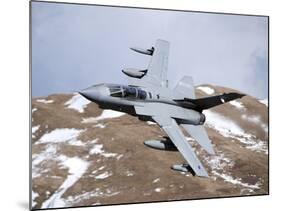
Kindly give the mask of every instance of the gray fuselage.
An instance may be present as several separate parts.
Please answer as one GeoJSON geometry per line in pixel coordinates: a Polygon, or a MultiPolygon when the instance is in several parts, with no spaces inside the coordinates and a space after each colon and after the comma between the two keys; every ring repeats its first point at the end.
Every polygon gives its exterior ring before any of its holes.
{"type": "Polygon", "coordinates": [[[199,125],[203,124],[205,120],[205,116],[200,112],[190,109],[192,108],[183,107],[172,99],[177,99],[177,93],[170,89],[165,87],[157,88],[150,89],[131,86],[120,85],[116,84],[99,84],[90,87],[79,92],[82,95],[89,100],[98,104],[100,108],[105,109],[110,109],[127,113],[134,116],[138,116],[139,119],[145,121],[154,121],[149,114],[136,114],[135,110],[135,106],[142,107],[146,106],[146,109],[150,105],[156,105],[160,112],[164,110],[170,113],[172,117],[176,120],[178,124],[188,124],[199,125]]]}

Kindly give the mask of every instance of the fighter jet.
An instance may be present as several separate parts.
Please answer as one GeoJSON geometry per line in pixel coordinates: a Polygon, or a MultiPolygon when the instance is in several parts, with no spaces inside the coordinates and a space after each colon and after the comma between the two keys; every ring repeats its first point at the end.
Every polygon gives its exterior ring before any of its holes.
{"type": "Polygon", "coordinates": [[[237,98],[241,98],[246,95],[238,93],[229,93],[197,99],[195,95],[193,80],[190,76],[184,76],[172,90],[168,85],[167,74],[169,50],[170,45],[168,41],[158,39],[153,47],[149,49],[131,48],[135,52],[146,55],[151,56],[150,63],[147,69],[141,70],[131,68],[123,69],[122,72],[128,76],[128,85],[112,84],[105,83],[91,86],[79,92],[83,96],[89,100],[98,104],[101,109],[110,109],[123,112],[137,117],[143,121],[152,121],[158,124],[168,136],[165,140],[148,140],[143,143],[152,148],[163,150],[175,150],[179,151],[188,164],[173,165],[171,168],[179,171],[190,172],[194,175],[202,177],[208,177],[208,174],[201,162],[196,155],[187,139],[183,133],[180,126],[192,137],[210,154],[215,153],[211,142],[203,125],[206,119],[202,111],[228,102],[237,98]]]}

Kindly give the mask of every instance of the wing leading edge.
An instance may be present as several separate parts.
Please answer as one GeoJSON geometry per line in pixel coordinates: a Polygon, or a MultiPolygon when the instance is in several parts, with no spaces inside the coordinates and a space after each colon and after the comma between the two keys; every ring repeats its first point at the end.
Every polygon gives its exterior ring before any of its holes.
{"type": "Polygon", "coordinates": [[[179,126],[178,125],[175,120],[169,117],[157,116],[153,116],[155,117],[152,117],[158,124],[166,133],[179,151],[187,162],[188,162],[189,166],[192,168],[196,175],[203,177],[208,177],[208,174],[204,167],[196,155],[187,141],[179,126]]]}

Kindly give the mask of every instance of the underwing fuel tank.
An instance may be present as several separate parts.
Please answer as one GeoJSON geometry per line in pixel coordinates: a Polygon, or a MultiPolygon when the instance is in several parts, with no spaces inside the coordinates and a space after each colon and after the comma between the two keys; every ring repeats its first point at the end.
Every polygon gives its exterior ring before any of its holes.
{"type": "Polygon", "coordinates": [[[144,49],[135,47],[131,47],[130,49],[136,52],[147,55],[152,55],[154,50],[153,46],[151,49],[144,49]]]}
{"type": "Polygon", "coordinates": [[[188,164],[174,164],[176,165],[172,165],[171,168],[173,170],[183,172],[190,172],[194,177],[195,173],[192,169],[188,164]]]}
{"type": "Polygon", "coordinates": [[[149,141],[144,141],[144,143],[145,145],[154,149],[170,151],[177,151],[177,149],[174,144],[170,141],[164,140],[166,141],[162,140],[147,140],[149,141]]]}
{"type": "Polygon", "coordinates": [[[122,72],[128,76],[130,77],[137,78],[142,78],[147,72],[147,70],[140,70],[132,68],[125,68],[127,69],[123,69],[122,72]]]}

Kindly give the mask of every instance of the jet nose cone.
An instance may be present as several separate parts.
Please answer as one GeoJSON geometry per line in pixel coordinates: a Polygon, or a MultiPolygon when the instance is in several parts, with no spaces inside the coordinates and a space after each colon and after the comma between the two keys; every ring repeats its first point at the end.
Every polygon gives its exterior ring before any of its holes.
{"type": "Polygon", "coordinates": [[[79,90],[79,94],[91,101],[98,101],[100,96],[99,90],[98,90],[95,88],[86,88],[88,89],[84,89],[80,91],[79,90]]]}

